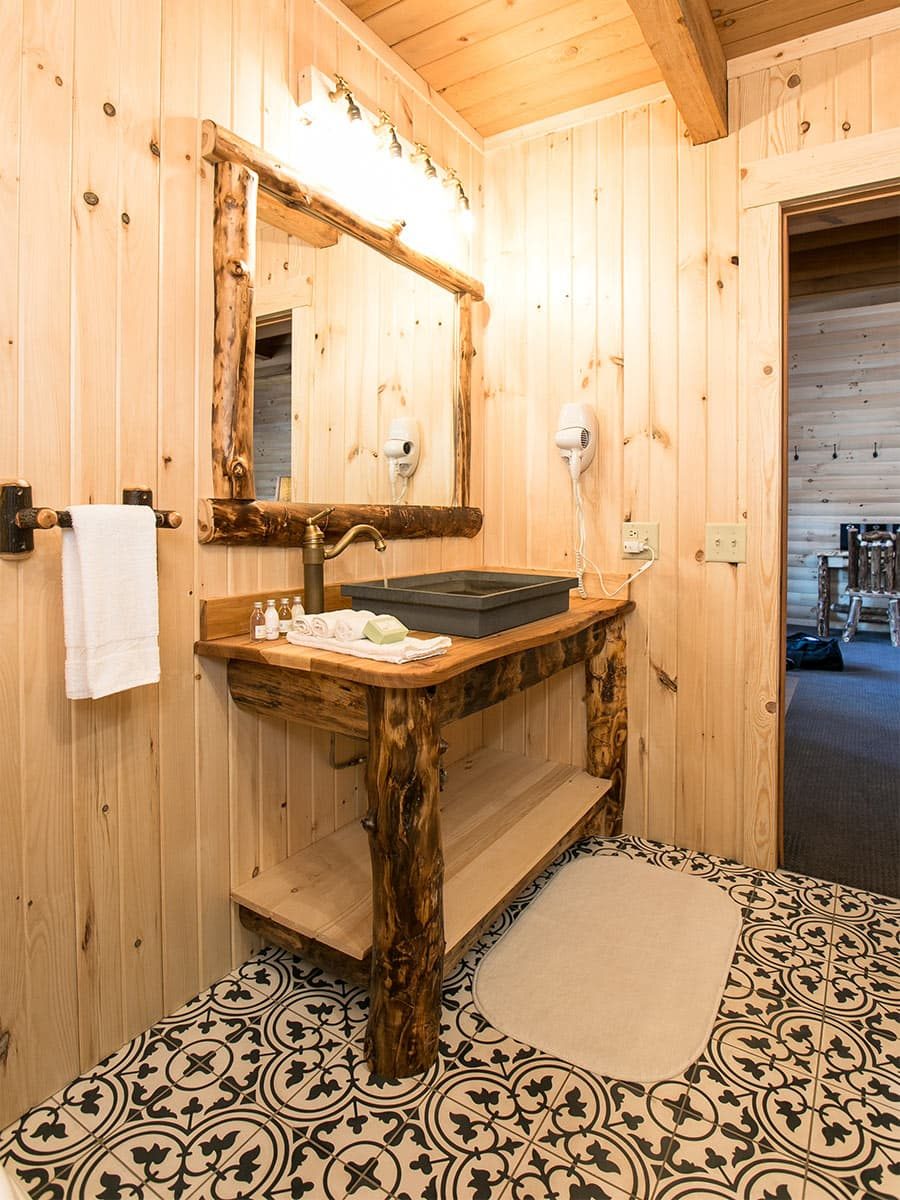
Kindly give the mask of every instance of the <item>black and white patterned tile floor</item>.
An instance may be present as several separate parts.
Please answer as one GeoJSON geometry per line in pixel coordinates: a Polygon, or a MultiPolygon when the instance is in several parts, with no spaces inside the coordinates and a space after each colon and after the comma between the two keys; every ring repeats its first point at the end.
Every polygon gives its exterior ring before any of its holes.
{"type": "Polygon", "coordinates": [[[371,1077],[361,1055],[367,995],[280,951],[265,950],[0,1134],[0,1160],[32,1197],[87,1200],[338,1200],[345,1197],[408,1200],[855,1200],[900,1198],[900,901],[781,872],[760,872],[729,862],[627,837],[589,840],[567,852],[515,901],[445,983],[441,1059],[424,1077],[392,1083],[371,1077]],[[471,986],[477,962],[561,864],[583,854],[626,855],[699,876],[728,891],[743,909],[743,927],[723,1001],[705,1054],[682,1076],[647,1087],[597,1076],[511,1039],[489,1026],[474,1007],[471,986]]]}

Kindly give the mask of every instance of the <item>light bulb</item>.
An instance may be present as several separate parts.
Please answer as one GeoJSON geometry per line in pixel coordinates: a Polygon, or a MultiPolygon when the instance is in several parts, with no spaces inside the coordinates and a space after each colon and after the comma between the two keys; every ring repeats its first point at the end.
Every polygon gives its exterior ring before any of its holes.
{"type": "Polygon", "coordinates": [[[474,217],[467,197],[463,197],[464,201],[458,212],[458,223],[461,230],[468,235],[472,233],[474,229],[474,217]]]}

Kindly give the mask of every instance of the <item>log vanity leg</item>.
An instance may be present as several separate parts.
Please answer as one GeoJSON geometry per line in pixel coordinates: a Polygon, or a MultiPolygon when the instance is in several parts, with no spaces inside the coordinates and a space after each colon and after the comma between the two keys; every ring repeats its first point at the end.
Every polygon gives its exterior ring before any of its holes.
{"type": "Polygon", "coordinates": [[[375,1074],[385,1078],[402,1078],[421,1073],[437,1059],[444,950],[443,903],[443,863],[439,810],[439,731],[432,688],[403,689],[371,687],[367,689],[369,722],[369,755],[367,773],[369,808],[363,823],[368,833],[372,865],[373,923],[369,1020],[365,1046],[367,1062],[375,1074]]]}
{"type": "Polygon", "coordinates": [[[612,786],[606,796],[604,804],[588,832],[598,836],[618,836],[622,830],[625,797],[627,740],[626,639],[624,620],[620,617],[604,626],[605,640],[602,649],[585,660],[586,687],[587,755],[586,771],[593,776],[612,780],[612,786]]]}

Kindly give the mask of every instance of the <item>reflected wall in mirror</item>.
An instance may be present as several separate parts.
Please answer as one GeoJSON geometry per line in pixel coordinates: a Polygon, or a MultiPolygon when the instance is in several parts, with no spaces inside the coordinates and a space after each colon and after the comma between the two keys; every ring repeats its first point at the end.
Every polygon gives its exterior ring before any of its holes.
{"type": "Polygon", "coordinates": [[[326,496],[329,503],[447,505],[452,504],[455,466],[454,407],[458,383],[458,296],[352,238],[340,235],[331,246],[313,247],[284,231],[259,221],[257,225],[254,420],[255,495],[262,500],[316,501],[326,496]],[[421,443],[418,467],[408,481],[392,471],[384,449],[393,420],[410,417],[418,422],[421,443]]]}

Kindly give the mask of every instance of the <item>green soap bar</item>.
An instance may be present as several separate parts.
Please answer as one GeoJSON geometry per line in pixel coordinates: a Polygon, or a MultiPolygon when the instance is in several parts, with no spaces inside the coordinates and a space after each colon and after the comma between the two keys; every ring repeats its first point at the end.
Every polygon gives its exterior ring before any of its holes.
{"type": "Polygon", "coordinates": [[[363,631],[364,637],[376,644],[381,645],[393,643],[403,640],[409,631],[396,617],[389,615],[375,616],[368,621],[363,631]]]}

